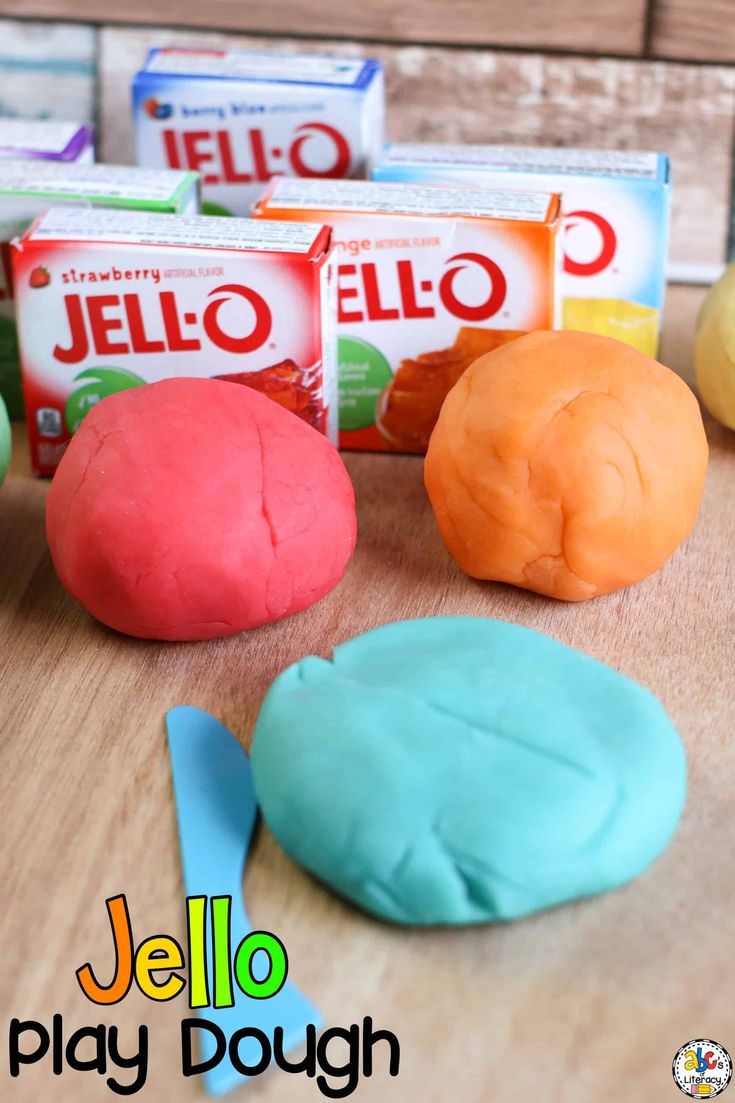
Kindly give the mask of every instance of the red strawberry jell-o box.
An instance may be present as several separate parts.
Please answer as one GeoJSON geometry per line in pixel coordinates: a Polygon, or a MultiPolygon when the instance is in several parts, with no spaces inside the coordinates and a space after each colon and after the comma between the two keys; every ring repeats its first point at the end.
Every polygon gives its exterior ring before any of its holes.
{"type": "MultiPolygon", "coordinates": [[[[199,179],[196,173],[103,164],[68,163],[62,159],[7,160],[0,157],[0,395],[4,400],[11,418],[24,418],[11,267],[10,242],[29,227],[35,218],[52,205],[116,208],[191,215],[199,211],[199,179]]],[[[4,128],[0,125],[0,143],[4,128]]]]}
{"type": "Polygon", "coordinates": [[[38,475],[52,474],[70,438],[92,405],[112,392],[174,376],[216,377],[260,390],[334,440],[337,432],[337,381],[335,341],[330,308],[329,228],[317,225],[52,207],[12,247],[23,382],[33,469],[38,475]]]}

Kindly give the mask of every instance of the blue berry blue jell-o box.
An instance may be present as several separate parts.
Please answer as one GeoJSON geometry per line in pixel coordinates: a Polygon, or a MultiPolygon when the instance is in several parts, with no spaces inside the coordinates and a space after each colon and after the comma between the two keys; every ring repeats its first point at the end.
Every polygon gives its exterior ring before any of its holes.
{"type": "Polygon", "coordinates": [[[384,91],[382,65],[374,60],[320,56],[155,48],[133,82],[133,102],[138,164],[150,167],[187,168],[201,173],[206,213],[246,215],[272,175],[365,179],[382,149],[384,122],[384,91]]]}

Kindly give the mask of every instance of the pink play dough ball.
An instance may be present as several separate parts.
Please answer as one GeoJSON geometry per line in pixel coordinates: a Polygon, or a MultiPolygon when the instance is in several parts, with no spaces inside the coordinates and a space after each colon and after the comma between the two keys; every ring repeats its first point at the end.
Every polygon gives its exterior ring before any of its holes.
{"type": "Polygon", "coordinates": [[[46,516],[47,536],[54,564],[62,584],[92,615],[110,627],[133,636],[166,640],[193,640],[225,636],[296,613],[322,598],[341,580],[356,542],[356,522],[353,487],[337,450],[325,437],[270,399],[249,388],[209,379],[174,379],[126,390],[105,398],[89,412],[62,459],[48,494],[46,516]]]}

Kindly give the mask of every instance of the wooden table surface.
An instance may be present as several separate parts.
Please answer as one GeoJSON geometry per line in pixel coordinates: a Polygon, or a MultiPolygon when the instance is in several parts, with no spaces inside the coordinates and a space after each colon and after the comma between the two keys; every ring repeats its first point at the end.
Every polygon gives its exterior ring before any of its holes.
{"type": "MultiPolygon", "coordinates": [[[[164,727],[165,710],[183,702],[218,715],[247,747],[263,693],[279,671],[308,652],[327,655],[336,643],[386,621],[431,614],[482,614],[521,622],[590,653],[643,683],[661,698],[689,749],[690,793],[682,824],[669,850],[640,880],[618,891],[506,926],[421,932],[390,928],[349,908],[290,862],[266,830],[261,828],[245,877],[245,897],[257,926],[279,933],[289,950],[292,977],[323,1012],[327,1023],[347,1026],[367,1015],[399,1036],[402,1046],[401,1076],[391,1081],[380,1061],[372,1080],[363,1080],[354,1098],[385,1103],[479,1103],[513,1097],[531,1103],[608,1103],[679,1098],[669,1071],[675,1050],[692,1037],[712,1037],[735,1051],[735,877],[735,741],[733,737],[735,590],[735,436],[707,419],[711,460],[701,517],[692,536],[660,573],[633,589],[571,606],[460,575],[440,545],[422,486],[421,460],[352,454],[344,457],[356,486],[360,526],[358,549],[341,586],[314,608],[288,621],[227,640],[188,645],[151,644],[115,635],[94,622],[60,589],[42,535],[46,483],[29,477],[24,440],[17,434],[13,473],[0,494],[0,731],[2,738],[2,890],[0,1004],[5,1015],[45,1021],[62,1011],[66,1030],[97,1022],[118,1023],[122,1051],[134,1049],[138,1023],[148,1023],[151,1038],[148,1082],[138,1098],[165,1103],[201,1098],[199,1083],[179,1076],[179,1021],[188,1015],[185,994],[167,1004],[153,1004],[135,991],[107,1013],[87,1002],[76,985],[75,968],[90,960],[104,979],[114,966],[104,900],[126,892],[136,940],[165,931],[184,941],[183,896],[164,727]]],[[[90,1071],[51,1076],[50,1057],[10,1082],[3,1054],[0,1098],[16,1103],[84,1103],[111,1098],[103,1078],[90,1071]]],[[[689,377],[694,316],[702,291],[672,287],[662,359],[689,377]]],[[[321,1098],[313,1081],[275,1071],[239,1090],[234,1099],[281,1103],[321,1098]]]]}

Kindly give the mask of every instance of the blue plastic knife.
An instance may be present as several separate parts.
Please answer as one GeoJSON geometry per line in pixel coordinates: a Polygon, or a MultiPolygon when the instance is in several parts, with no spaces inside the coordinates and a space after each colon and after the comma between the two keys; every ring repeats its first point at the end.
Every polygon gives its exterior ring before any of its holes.
{"type": "MultiPolygon", "coordinates": [[[[210,714],[191,706],[180,706],[168,711],[166,719],[186,896],[232,896],[231,927],[232,951],[252,930],[242,899],[243,871],[257,815],[257,807],[248,755],[227,728],[210,714]]],[[[272,1042],[275,1026],[284,1029],[284,1052],[305,1042],[307,1024],[321,1025],[321,1016],[288,980],[279,993],[268,1000],[250,999],[234,984],[235,1006],[223,1009],[207,1008],[199,1013],[220,1028],[228,1040],[234,1031],[244,1026],[260,1028],[272,1042]]],[[[237,1072],[226,1055],[217,1066],[204,1074],[205,1089],[211,1094],[221,1096],[247,1079],[237,1072]]],[[[206,1032],[201,1048],[203,1061],[214,1053],[214,1038],[206,1032]]],[[[206,938],[209,975],[213,975],[212,938],[206,938]]],[[[248,1061],[247,1049],[243,1046],[243,1060],[248,1061]]]]}

